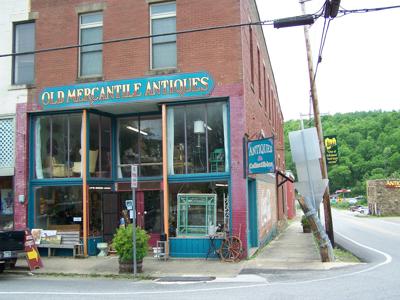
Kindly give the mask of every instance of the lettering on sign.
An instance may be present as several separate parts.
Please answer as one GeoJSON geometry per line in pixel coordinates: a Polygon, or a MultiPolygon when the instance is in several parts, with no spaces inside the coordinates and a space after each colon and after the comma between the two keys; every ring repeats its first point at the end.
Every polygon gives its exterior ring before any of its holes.
{"type": "Polygon", "coordinates": [[[400,180],[388,180],[385,185],[386,188],[400,188],[400,180]]]}
{"type": "Polygon", "coordinates": [[[271,173],[275,172],[274,142],[272,138],[263,139],[251,141],[248,142],[248,174],[256,174],[271,173]]]}
{"type": "Polygon", "coordinates": [[[337,164],[339,160],[338,152],[337,137],[336,135],[332,135],[328,136],[324,136],[325,154],[327,164],[330,165],[337,164]]]}
{"type": "Polygon", "coordinates": [[[208,73],[203,72],[197,73],[179,74],[168,76],[130,79],[106,82],[99,82],[66,86],[45,88],[40,94],[38,99],[39,105],[46,109],[59,109],[73,107],[83,107],[107,104],[113,104],[144,100],[162,99],[203,96],[209,94],[212,90],[214,86],[214,81],[208,73]]]}

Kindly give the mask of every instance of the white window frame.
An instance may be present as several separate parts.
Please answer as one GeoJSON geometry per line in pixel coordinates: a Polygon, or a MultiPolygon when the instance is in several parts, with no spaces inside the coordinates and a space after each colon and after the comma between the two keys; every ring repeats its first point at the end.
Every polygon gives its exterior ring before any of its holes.
{"type": "MultiPolygon", "coordinates": [[[[176,3],[176,1],[172,1],[168,2],[159,3],[151,4],[150,7],[150,35],[152,35],[153,34],[152,29],[152,21],[156,19],[161,19],[175,17],[175,21],[176,19],[176,7],[174,13],[171,12],[167,13],[158,13],[153,15],[152,10],[153,7],[160,6],[164,6],[173,3],[177,4],[176,3]]],[[[161,69],[176,68],[177,66],[178,65],[168,67],[158,68],[153,68],[153,60],[152,62],[153,55],[152,51],[153,45],[153,41],[151,37],[150,40],[150,69],[153,70],[161,69]]],[[[175,40],[175,43],[177,43],[177,40],[175,40]]]]}
{"type": "MultiPolygon", "coordinates": [[[[103,21],[99,22],[95,22],[87,24],[82,24],[82,17],[84,16],[96,14],[102,14],[102,18],[103,17],[103,11],[95,11],[97,12],[92,12],[79,14],[79,45],[83,44],[82,43],[81,41],[82,29],[86,29],[99,27],[103,27],[103,21]]],[[[79,47],[78,64],[78,78],[103,76],[100,74],[82,75],[81,68],[81,63],[82,47],[79,47]]],[[[102,59],[103,57],[103,49],[101,50],[102,54],[102,59]]],[[[103,68],[103,60],[102,62],[102,70],[103,68]]]]}
{"type": "MultiPolygon", "coordinates": [[[[27,54],[33,56],[33,78],[31,82],[19,82],[15,79],[17,79],[16,69],[17,71],[17,56],[13,56],[12,61],[12,85],[31,85],[35,83],[35,54],[27,54]]],[[[33,50],[35,50],[35,45],[36,47],[35,41],[36,41],[35,37],[36,33],[36,26],[35,21],[30,20],[28,21],[18,22],[14,23],[13,28],[13,42],[12,46],[13,48],[13,52],[17,52],[16,47],[17,49],[17,27],[21,25],[25,25],[29,24],[33,26],[34,32],[33,46],[33,50]]]]}

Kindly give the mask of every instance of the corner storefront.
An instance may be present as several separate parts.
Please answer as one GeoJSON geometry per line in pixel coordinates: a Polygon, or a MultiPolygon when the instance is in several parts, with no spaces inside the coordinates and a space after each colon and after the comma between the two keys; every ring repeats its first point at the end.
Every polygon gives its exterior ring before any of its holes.
{"type": "Polygon", "coordinates": [[[30,228],[79,231],[83,241],[85,254],[96,255],[96,243],[111,240],[125,208],[125,201],[132,198],[130,187],[130,164],[138,165],[139,184],[136,192],[137,224],[149,231],[152,246],[165,235],[169,237],[170,255],[180,257],[204,257],[209,247],[209,234],[229,229],[231,225],[230,178],[230,134],[229,97],[209,97],[215,85],[212,78],[207,72],[192,73],[104,82],[96,82],[65,86],[43,88],[38,97],[38,110],[30,112],[29,167],[29,202],[28,223],[30,228]]]}

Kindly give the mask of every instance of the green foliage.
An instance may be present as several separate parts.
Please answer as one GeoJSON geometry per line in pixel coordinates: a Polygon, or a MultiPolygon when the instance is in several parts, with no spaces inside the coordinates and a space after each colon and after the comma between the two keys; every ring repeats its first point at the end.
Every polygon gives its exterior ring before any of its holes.
{"type": "MultiPolygon", "coordinates": [[[[362,195],[366,195],[366,180],[390,178],[400,178],[400,112],[393,111],[391,112],[374,111],[370,112],[359,112],[343,114],[337,114],[330,116],[324,116],[321,118],[324,135],[337,135],[339,158],[339,164],[328,166],[328,170],[330,183],[330,191],[333,192],[339,189],[346,188],[353,190],[351,194],[346,194],[346,197],[362,195]]],[[[288,132],[300,129],[300,122],[292,120],[285,123],[285,147],[286,163],[287,169],[294,171],[295,167],[291,159],[290,150],[287,134],[288,132]]],[[[313,126],[313,119],[309,124],[305,123],[305,128],[313,126]]]]}
{"type": "Polygon", "coordinates": [[[301,223],[303,227],[306,226],[304,227],[310,226],[310,225],[306,216],[304,214],[301,219],[301,223]]]}
{"type": "MultiPolygon", "coordinates": [[[[120,227],[114,236],[113,241],[113,246],[117,252],[119,256],[120,260],[124,262],[133,260],[133,239],[132,234],[133,236],[132,223],[126,227],[120,227]]],[[[146,231],[136,226],[136,259],[139,261],[143,259],[147,255],[149,235],[146,232],[146,231]]]]}
{"type": "Polygon", "coordinates": [[[337,202],[335,203],[331,203],[331,206],[339,209],[350,209],[348,208],[352,205],[350,203],[346,202],[337,202]]]}

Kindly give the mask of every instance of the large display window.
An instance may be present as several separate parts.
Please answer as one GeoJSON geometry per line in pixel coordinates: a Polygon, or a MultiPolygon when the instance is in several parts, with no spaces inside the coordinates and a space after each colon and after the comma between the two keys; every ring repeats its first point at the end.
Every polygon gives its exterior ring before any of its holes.
{"type": "Polygon", "coordinates": [[[171,175],[176,174],[201,173],[228,172],[228,135],[227,112],[227,104],[223,102],[168,107],[167,115],[168,157],[168,173],[171,175]]]}
{"type": "Polygon", "coordinates": [[[78,186],[59,186],[55,187],[52,186],[48,187],[37,187],[35,190],[35,211],[34,218],[35,222],[34,226],[37,228],[50,229],[57,227],[54,225],[76,225],[74,226],[70,226],[75,228],[77,223],[81,229],[82,219],[82,187],[78,186]]]}
{"type": "Polygon", "coordinates": [[[213,234],[217,231],[221,231],[228,230],[229,226],[228,182],[210,182],[206,183],[188,183],[170,184],[169,228],[170,228],[169,237],[175,237],[206,236],[213,234]]]}
{"type": "Polygon", "coordinates": [[[119,147],[118,164],[118,175],[120,178],[125,177],[130,177],[130,164],[137,164],[139,168],[139,176],[160,176],[162,173],[162,131],[161,116],[144,116],[142,117],[136,117],[120,119],[118,129],[118,143],[119,147]]]}
{"type": "Polygon", "coordinates": [[[90,139],[89,146],[89,173],[91,177],[98,177],[109,178],[111,175],[111,119],[108,117],[97,115],[91,113],[89,117],[90,122],[90,130],[89,135],[90,139]]]}
{"type": "Polygon", "coordinates": [[[81,177],[81,171],[80,165],[81,157],[81,138],[82,114],[63,114],[51,116],[38,116],[35,120],[35,174],[37,179],[52,178],[81,177]],[[75,163],[79,161],[79,166],[75,163]]]}

